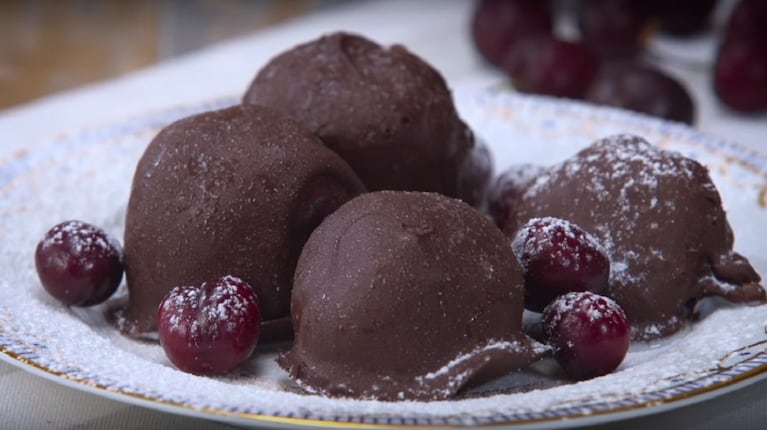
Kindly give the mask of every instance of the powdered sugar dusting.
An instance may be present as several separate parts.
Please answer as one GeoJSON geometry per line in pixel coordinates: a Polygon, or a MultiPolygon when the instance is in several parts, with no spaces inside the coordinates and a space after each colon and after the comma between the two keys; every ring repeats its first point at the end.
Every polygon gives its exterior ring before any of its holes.
{"type": "Polygon", "coordinates": [[[611,298],[587,292],[572,292],[564,295],[552,302],[545,312],[551,316],[551,326],[558,326],[562,319],[568,315],[578,310],[584,311],[583,315],[587,316],[587,322],[593,324],[613,317],[614,315],[623,313],[619,305],[611,298]]]}
{"type": "MultiPolygon", "coordinates": [[[[544,370],[552,364],[544,360],[534,371],[517,372],[494,382],[496,391],[474,391],[472,396],[444,402],[383,402],[336,399],[296,393],[297,388],[273,361],[276,352],[260,346],[252,360],[237,375],[209,378],[179,372],[169,364],[158,344],[134,341],[122,336],[100,316],[105,306],[84,310],[67,309],[41,291],[29,254],[46,229],[64,219],[88,219],[118,238],[122,235],[124,210],[135,163],[157,127],[189,112],[188,108],[74,135],[42,146],[21,157],[0,155],[0,259],[3,275],[0,281],[0,348],[4,359],[19,362],[21,358],[65,377],[137,399],[149,399],[148,404],[180,405],[178,413],[216,411],[207,417],[223,421],[234,416],[239,422],[258,423],[257,415],[393,424],[472,425],[577,416],[585,412],[608,418],[606,412],[646,406],[680,397],[702,386],[730,381],[733,374],[722,374],[718,364],[724,359],[736,377],[750,374],[731,366],[756,357],[760,349],[746,356],[731,353],[765,341],[765,307],[722,307],[673,337],[649,343],[634,342],[621,367],[613,374],[580,383],[569,383],[544,370]]],[[[460,113],[490,145],[499,171],[507,164],[527,162],[550,165],[572,155],[576,150],[605,135],[632,130],[670,148],[694,155],[711,166],[712,176],[724,200],[740,252],[747,256],[761,274],[767,273],[767,258],[763,252],[763,239],[767,234],[764,209],[758,205],[758,192],[767,182],[767,157],[742,154],[716,138],[642,117],[533,98],[475,94],[461,98],[460,113]],[[536,126],[544,119],[550,123],[546,128],[536,126]],[[510,145],[508,136],[514,136],[514,145],[510,145]]],[[[657,205],[673,204],[656,200],[657,205]]]]}
{"type": "Polygon", "coordinates": [[[207,282],[200,287],[190,286],[182,286],[172,289],[160,304],[162,320],[167,323],[168,330],[175,332],[184,332],[188,330],[191,338],[202,336],[208,338],[218,338],[228,333],[236,333],[248,319],[252,318],[257,304],[256,298],[250,286],[240,279],[231,275],[227,275],[218,280],[207,282]]]}
{"type": "Polygon", "coordinates": [[[122,259],[122,247],[118,241],[99,228],[87,223],[76,220],[72,220],[58,224],[51,229],[41,242],[41,249],[60,246],[64,246],[72,250],[77,257],[92,256],[105,257],[113,254],[117,254],[118,258],[122,259]]]}
{"type": "MultiPolygon", "coordinates": [[[[205,326],[213,330],[223,327],[226,332],[236,332],[245,320],[252,317],[254,308],[257,307],[256,297],[252,292],[252,288],[240,279],[231,275],[225,275],[203,300],[207,304],[205,316],[205,326]]],[[[202,290],[206,290],[204,285],[202,290]]]]}
{"type": "Polygon", "coordinates": [[[498,350],[518,352],[522,352],[527,348],[519,342],[498,341],[492,340],[485,345],[469,353],[461,355],[453,359],[441,368],[437,370],[416,378],[419,383],[423,383],[424,381],[437,378],[449,374],[450,370],[461,364],[480,353],[485,351],[494,350],[498,350]]]}
{"type": "MultiPolygon", "coordinates": [[[[626,231],[631,231],[646,220],[640,219],[641,211],[636,210],[636,202],[629,198],[629,193],[653,196],[645,203],[650,209],[662,204],[670,211],[675,210],[675,201],[659,201],[657,197],[660,177],[682,177],[693,179],[694,171],[691,164],[681,157],[671,157],[662,155],[661,150],[650,144],[644,139],[637,139],[635,135],[617,134],[600,140],[577,158],[572,158],[563,164],[560,174],[566,177],[588,177],[586,188],[606,201],[617,201],[618,211],[615,215],[620,219],[626,231]],[[610,193],[615,184],[623,184],[616,194],[610,193]]],[[[614,252],[614,235],[620,235],[621,231],[609,231],[606,227],[598,231],[589,233],[599,234],[611,260],[618,267],[611,274],[617,278],[638,276],[623,269],[631,266],[631,259],[637,257],[627,254],[614,252]]],[[[542,192],[556,176],[544,174],[538,177],[526,191],[526,196],[534,196],[542,192]]],[[[659,258],[664,258],[663,254],[655,256],[659,258]]],[[[636,279],[625,279],[629,281],[636,279]]]]}
{"type": "Polygon", "coordinates": [[[579,270],[578,264],[583,261],[590,261],[593,250],[606,254],[602,244],[592,235],[584,231],[569,221],[553,217],[536,217],[530,219],[517,233],[511,243],[511,247],[521,266],[525,268],[530,258],[534,258],[542,253],[554,249],[555,253],[553,258],[565,265],[575,265],[572,270],[579,270]],[[559,241],[562,236],[567,242],[567,246],[558,246],[552,247],[552,243],[559,241]]]}

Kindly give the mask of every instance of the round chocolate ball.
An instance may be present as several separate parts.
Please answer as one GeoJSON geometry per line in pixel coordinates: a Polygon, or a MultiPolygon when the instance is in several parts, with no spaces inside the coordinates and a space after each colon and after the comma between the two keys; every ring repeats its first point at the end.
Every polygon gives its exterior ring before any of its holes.
{"type": "Polygon", "coordinates": [[[292,120],[267,107],[245,105],[208,112],[180,120],[162,129],[151,142],[137,165],[127,210],[124,246],[129,302],[121,323],[124,332],[138,334],[155,329],[157,308],[165,294],[175,286],[198,285],[208,280],[228,275],[241,278],[256,289],[264,321],[288,316],[293,272],[301,248],[311,232],[323,218],[349,199],[364,191],[364,186],[345,162],[292,120]]]}
{"type": "Polygon", "coordinates": [[[387,48],[356,34],[333,33],[294,47],[276,56],[258,72],[244,96],[243,102],[266,105],[292,116],[314,133],[329,147],[343,157],[360,177],[369,190],[408,190],[437,192],[475,204],[473,194],[461,192],[471,187],[461,183],[468,175],[461,175],[463,168],[471,169],[471,163],[465,162],[473,146],[473,135],[457,114],[450,91],[440,73],[420,58],[398,44],[387,48]]]}
{"type": "Polygon", "coordinates": [[[463,202],[434,193],[383,191],[363,194],[350,201],[326,218],[306,243],[296,269],[291,311],[296,337],[292,349],[278,358],[278,362],[298,383],[309,391],[333,396],[387,400],[429,400],[450,398],[463,388],[528,364],[540,355],[542,349],[521,331],[524,294],[521,270],[504,236],[490,220],[463,202]]]}
{"type": "Polygon", "coordinates": [[[662,150],[638,136],[623,134],[601,139],[560,164],[548,169],[529,184],[514,204],[504,231],[511,237],[532,217],[555,217],[569,220],[596,237],[603,246],[611,262],[607,294],[623,308],[631,323],[634,338],[650,339],[669,335],[683,328],[691,318],[694,304],[704,296],[719,296],[734,302],[765,302],[765,291],[759,284],[760,278],[745,258],[733,251],[733,234],[722,206],[722,201],[705,167],[696,161],[676,152],[662,150]]]}

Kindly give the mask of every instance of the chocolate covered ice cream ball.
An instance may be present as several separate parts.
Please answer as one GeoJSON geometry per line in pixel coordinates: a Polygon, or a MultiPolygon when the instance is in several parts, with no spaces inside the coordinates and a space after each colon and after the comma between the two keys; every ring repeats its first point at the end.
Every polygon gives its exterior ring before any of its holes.
{"type": "Polygon", "coordinates": [[[350,201],[326,218],[306,243],[296,269],[291,310],[296,337],[292,350],[278,357],[278,362],[298,383],[309,391],[330,396],[392,400],[428,400],[449,398],[464,387],[524,366],[542,354],[542,347],[521,332],[524,291],[521,271],[505,238],[492,222],[463,202],[434,193],[382,191],[364,194],[350,201]]]}
{"type": "Polygon", "coordinates": [[[151,142],[137,165],[127,210],[124,242],[129,304],[123,315],[122,327],[125,332],[136,335],[155,329],[157,308],[164,295],[175,286],[196,285],[226,275],[236,276],[253,286],[257,293],[264,321],[288,316],[293,272],[303,243],[324,217],[346,201],[364,190],[364,186],[345,162],[292,120],[269,108],[249,105],[208,112],[180,120],[164,128],[151,142]]]}
{"type": "Polygon", "coordinates": [[[320,137],[323,142],[346,160],[370,190],[401,190],[430,191],[461,198],[472,204],[474,196],[461,194],[469,186],[461,186],[461,168],[471,168],[464,161],[473,146],[473,136],[469,129],[458,116],[448,87],[437,70],[399,44],[387,48],[356,34],[334,33],[295,47],[276,56],[258,72],[244,96],[243,102],[268,105],[292,116],[320,137]]]}
{"type": "Polygon", "coordinates": [[[658,149],[639,137],[631,135],[616,135],[599,141],[534,179],[516,203],[504,232],[512,236],[529,218],[549,216],[570,220],[598,238],[605,247],[611,261],[608,293],[625,311],[631,322],[635,339],[650,339],[675,333],[691,319],[692,305],[705,296],[720,296],[733,302],[765,302],[765,291],[759,284],[760,278],[745,258],[733,251],[733,236],[720,197],[705,168],[701,164],[678,153],[658,149]]]}

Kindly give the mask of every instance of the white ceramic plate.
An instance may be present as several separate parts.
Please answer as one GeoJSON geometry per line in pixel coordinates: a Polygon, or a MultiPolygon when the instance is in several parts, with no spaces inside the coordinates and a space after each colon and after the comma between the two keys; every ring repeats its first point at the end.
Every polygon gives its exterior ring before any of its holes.
{"type": "MultiPolygon", "coordinates": [[[[80,219],[102,226],[119,238],[134,167],[146,144],[161,126],[192,113],[234,103],[231,98],[149,114],[104,127],[76,132],[26,151],[0,155],[0,358],[32,372],[99,395],[168,412],[256,427],[260,426],[495,425],[513,428],[541,428],[578,426],[649,414],[717,396],[767,376],[767,307],[716,306],[706,318],[668,339],[650,343],[634,343],[624,363],[614,374],[579,383],[570,383],[551,376],[552,362],[540,362],[531,370],[512,374],[449,402],[384,402],[329,399],[300,393],[272,361],[276,349],[259,348],[253,360],[234,376],[208,379],[178,372],[168,363],[158,345],[130,340],[119,335],[101,316],[101,309],[71,310],[45,295],[37,280],[32,257],[35,245],[49,227],[65,219],[80,219]]],[[[630,113],[544,98],[517,96],[501,92],[469,92],[455,94],[460,113],[491,148],[498,171],[512,163],[554,164],[598,138],[620,132],[635,133],[662,147],[677,150],[706,163],[720,191],[736,236],[736,249],[750,259],[760,273],[767,274],[767,261],[759,243],[767,234],[767,158],[712,136],[704,135],[686,127],[630,113]]]]}

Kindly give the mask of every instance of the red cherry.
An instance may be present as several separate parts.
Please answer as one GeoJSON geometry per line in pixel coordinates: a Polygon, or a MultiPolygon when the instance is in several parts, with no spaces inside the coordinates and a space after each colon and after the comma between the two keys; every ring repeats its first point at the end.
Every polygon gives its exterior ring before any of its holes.
{"type": "Polygon", "coordinates": [[[111,296],[120,284],[123,274],[123,263],[122,248],[117,240],[112,238],[99,228],[81,221],[71,220],[59,224],[50,229],[36,247],[35,256],[36,269],[42,285],[50,295],[67,305],[82,306],[89,306],[101,303],[111,296]]]}
{"type": "Polygon", "coordinates": [[[666,33],[679,37],[688,37],[704,31],[708,27],[711,17],[716,6],[717,0],[676,0],[672,1],[657,1],[655,7],[661,30],[666,33]]]}
{"type": "Polygon", "coordinates": [[[472,33],[473,39],[480,53],[492,64],[501,65],[503,59],[519,40],[528,35],[539,33],[550,33],[552,28],[552,15],[546,2],[535,0],[481,0],[477,2],[472,21],[472,33]]]}
{"type": "Polygon", "coordinates": [[[542,322],[545,340],[553,347],[556,360],[570,377],[580,380],[588,379],[607,374],[615,370],[624,359],[630,344],[630,326],[625,314],[618,304],[609,298],[588,292],[571,292],[559,297],[544,310],[542,322]]]}
{"type": "Polygon", "coordinates": [[[537,34],[519,41],[504,60],[502,66],[510,77],[515,87],[521,92],[579,99],[583,96],[596,76],[599,69],[599,60],[589,48],[580,43],[562,40],[548,34],[537,34]]]}
{"type": "Polygon", "coordinates": [[[743,112],[754,112],[767,109],[767,40],[752,40],[735,38],[725,42],[722,47],[717,58],[714,73],[714,86],[716,94],[722,102],[732,109],[743,112]]]}
{"type": "Polygon", "coordinates": [[[242,365],[251,355],[257,343],[260,330],[261,317],[256,295],[251,286],[239,279],[232,276],[226,276],[216,280],[204,283],[201,287],[183,286],[174,288],[165,297],[158,308],[158,332],[160,343],[170,361],[182,371],[200,375],[210,375],[227,373],[242,365]]]}
{"type": "Polygon", "coordinates": [[[644,39],[650,27],[648,12],[648,7],[645,3],[628,0],[583,0],[577,10],[577,22],[583,42],[602,58],[610,59],[631,57],[642,51],[644,39]]]}
{"type": "Polygon", "coordinates": [[[689,92],[682,83],[671,76],[655,67],[635,61],[613,62],[602,69],[583,99],[600,105],[613,106],[644,113],[658,117],[693,124],[695,115],[695,105],[689,92]]]}
{"type": "Polygon", "coordinates": [[[767,3],[763,0],[740,0],[733,9],[729,17],[725,39],[745,39],[754,41],[763,40],[767,40],[767,26],[764,25],[767,21],[767,3]]]}
{"type": "Polygon", "coordinates": [[[588,291],[599,293],[606,290],[609,276],[610,262],[602,247],[595,238],[571,222],[553,217],[532,219],[519,230],[512,242],[512,248],[524,272],[525,290],[525,308],[537,312],[541,311],[558,296],[574,291],[588,291]]]}

